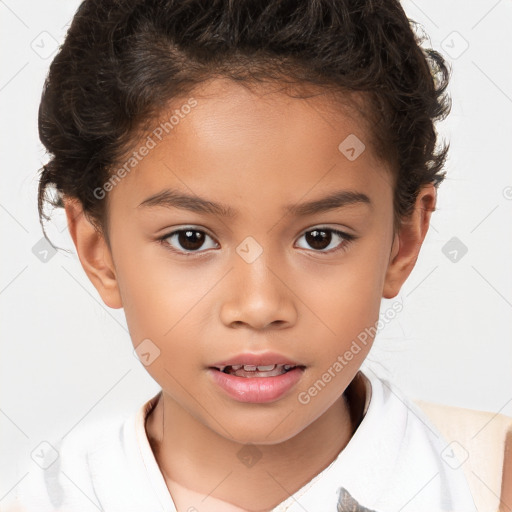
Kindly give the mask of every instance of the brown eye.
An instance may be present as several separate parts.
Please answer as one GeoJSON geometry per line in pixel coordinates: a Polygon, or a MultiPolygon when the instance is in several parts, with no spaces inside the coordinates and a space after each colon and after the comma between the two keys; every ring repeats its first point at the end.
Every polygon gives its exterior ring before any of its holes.
{"type": "Polygon", "coordinates": [[[322,250],[328,247],[330,243],[332,238],[332,234],[330,232],[322,230],[314,230],[306,233],[305,237],[308,244],[313,248],[318,250],[322,250]]]}
{"type": "Polygon", "coordinates": [[[317,228],[306,231],[299,239],[304,238],[307,246],[299,246],[305,249],[312,249],[317,252],[334,252],[340,249],[346,248],[350,242],[356,238],[356,236],[345,233],[335,229],[327,228],[317,228]]]}
{"type": "Polygon", "coordinates": [[[176,252],[186,253],[189,252],[204,252],[198,250],[206,248],[215,248],[217,245],[210,236],[203,231],[195,229],[183,229],[181,230],[177,230],[162,238],[162,241],[169,245],[172,250],[176,252]],[[208,246],[208,241],[211,241],[209,247],[208,246]]]}
{"type": "Polygon", "coordinates": [[[198,231],[179,231],[177,239],[181,247],[187,250],[195,250],[200,249],[204,242],[205,237],[203,232],[198,231]]]}

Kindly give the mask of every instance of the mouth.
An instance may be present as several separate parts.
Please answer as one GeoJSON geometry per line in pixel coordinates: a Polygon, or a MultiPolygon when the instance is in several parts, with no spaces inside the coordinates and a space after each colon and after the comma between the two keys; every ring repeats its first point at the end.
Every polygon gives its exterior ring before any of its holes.
{"type": "Polygon", "coordinates": [[[275,377],[291,371],[297,368],[304,369],[305,367],[300,365],[284,364],[254,365],[246,364],[238,364],[234,365],[226,365],[210,367],[211,369],[219,371],[223,373],[239,377],[253,378],[258,377],[275,377]]]}
{"type": "Polygon", "coordinates": [[[243,359],[254,359],[246,364],[240,364],[238,356],[231,361],[224,361],[208,368],[211,382],[227,396],[239,402],[260,404],[274,402],[288,395],[303,377],[305,366],[289,360],[284,361],[281,357],[281,363],[272,363],[268,361],[269,357],[249,356],[245,355],[243,359]]]}

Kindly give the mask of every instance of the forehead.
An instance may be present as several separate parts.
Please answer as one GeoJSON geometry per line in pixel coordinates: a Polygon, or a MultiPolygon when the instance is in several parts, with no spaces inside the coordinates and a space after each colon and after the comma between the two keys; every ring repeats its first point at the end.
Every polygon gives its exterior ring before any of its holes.
{"type": "MultiPolygon", "coordinates": [[[[351,130],[357,132],[360,138],[365,140],[367,148],[371,150],[370,135],[366,127],[366,119],[360,114],[365,102],[358,93],[353,93],[340,102],[340,95],[335,96],[320,88],[303,85],[294,89],[272,84],[237,83],[224,78],[210,80],[196,87],[188,97],[173,102],[173,111],[180,111],[192,96],[197,103],[190,113],[180,117],[179,122],[173,129],[174,134],[183,133],[181,143],[197,144],[200,140],[201,150],[221,153],[226,150],[251,152],[259,144],[261,149],[279,148],[279,153],[287,156],[291,147],[294,152],[299,144],[305,143],[307,147],[319,148],[310,155],[313,159],[318,151],[324,153],[327,148],[331,154],[337,147],[336,143],[344,133],[351,130]]],[[[170,112],[164,112],[161,119],[164,123],[170,112]]]]}
{"type": "Polygon", "coordinates": [[[280,199],[288,205],[307,195],[312,199],[322,191],[335,187],[356,189],[361,188],[376,194],[378,189],[391,185],[386,164],[375,157],[364,119],[357,113],[356,102],[342,104],[329,95],[315,91],[307,98],[298,98],[272,87],[261,85],[248,88],[227,79],[217,79],[201,84],[189,95],[173,102],[159,117],[135,146],[135,153],[145,145],[151,147],[113,191],[113,199],[123,196],[133,206],[168,187],[204,197],[214,197],[224,203],[240,202],[247,205],[257,191],[259,201],[266,199],[267,205],[280,199]]]}

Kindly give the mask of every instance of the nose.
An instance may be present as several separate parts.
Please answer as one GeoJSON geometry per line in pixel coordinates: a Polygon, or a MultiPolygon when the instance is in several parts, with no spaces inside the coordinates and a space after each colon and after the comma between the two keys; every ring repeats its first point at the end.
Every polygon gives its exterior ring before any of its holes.
{"type": "Polygon", "coordinates": [[[224,287],[222,291],[223,298],[220,310],[221,321],[227,326],[236,328],[247,327],[258,330],[271,329],[280,329],[292,326],[297,321],[297,311],[292,290],[292,284],[282,277],[285,273],[282,268],[275,260],[271,262],[264,251],[255,261],[248,263],[235,255],[234,267],[229,274],[229,278],[224,283],[224,287]]]}

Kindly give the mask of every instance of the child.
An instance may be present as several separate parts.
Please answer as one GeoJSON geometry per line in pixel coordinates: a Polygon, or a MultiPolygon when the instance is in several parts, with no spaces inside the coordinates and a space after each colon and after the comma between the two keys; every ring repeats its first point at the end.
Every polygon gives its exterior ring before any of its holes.
{"type": "Polygon", "coordinates": [[[134,349],[161,391],[126,420],[77,427],[56,447],[59,457],[38,473],[33,470],[20,487],[25,510],[46,511],[350,511],[408,512],[475,511],[461,468],[443,461],[444,441],[420,411],[391,384],[361,366],[371,348],[383,298],[395,298],[415,264],[433,212],[448,147],[437,148],[434,122],[449,113],[448,69],[438,52],[422,49],[398,0],[307,0],[292,2],[273,0],[86,0],[81,4],[45,83],[39,114],[40,138],[52,156],[40,178],[39,205],[41,217],[49,186],[57,187],[81,264],[107,307],[124,309],[134,349]]]}

